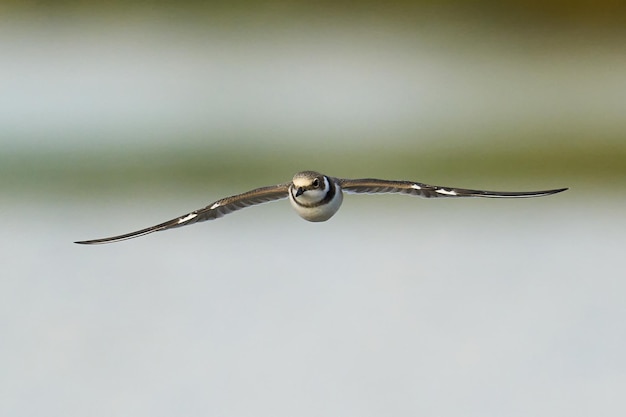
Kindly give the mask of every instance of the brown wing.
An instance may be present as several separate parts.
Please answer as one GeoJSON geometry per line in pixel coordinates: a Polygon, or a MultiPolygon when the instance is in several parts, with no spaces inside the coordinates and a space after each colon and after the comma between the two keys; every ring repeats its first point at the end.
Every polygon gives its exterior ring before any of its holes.
{"type": "Polygon", "coordinates": [[[338,179],[342,189],[348,193],[364,193],[368,194],[383,193],[398,193],[414,195],[426,198],[447,197],[476,197],[499,198],[512,198],[535,197],[544,196],[558,193],[567,190],[567,188],[556,189],[540,191],[514,192],[487,191],[429,185],[417,182],[373,179],[338,179]]]}
{"type": "Polygon", "coordinates": [[[204,221],[216,219],[235,211],[251,206],[287,198],[290,183],[281,184],[255,189],[245,193],[221,199],[207,206],[163,223],[130,233],[116,236],[98,239],[74,242],[80,244],[97,244],[117,242],[141,236],[155,232],[188,225],[204,221]]]}

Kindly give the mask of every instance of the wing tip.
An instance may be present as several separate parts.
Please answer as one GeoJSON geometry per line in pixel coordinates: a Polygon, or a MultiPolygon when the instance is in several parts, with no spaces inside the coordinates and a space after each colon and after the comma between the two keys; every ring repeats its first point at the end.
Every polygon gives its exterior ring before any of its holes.
{"type": "Polygon", "coordinates": [[[131,239],[145,235],[153,232],[159,230],[158,228],[153,230],[144,230],[123,235],[105,238],[89,240],[79,241],[75,241],[74,244],[87,245],[91,245],[113,243],[131,239]]]}
{"type": "Polygon", "coordinates": [[[570,189],[566,187],[567,188],[562,188],[546,190],[536,191],[510,192],[484,192],[486,193],[478,196],[491,197],[508,197],[517,198],[530,197],[528,198],[537,197],[548,196],[560,193],[570,189]]]}
{"type": "Polygon", "coordinates": [[[122,240],[127,240],[125,239],[95,239],[95,240],[75,241],[73,243],[81,245],[92,245],[110,243],[116,242],[122,240]]]}
{"type": "Polygon", "coordinates": [[[97,239],[80,241],[75,241],[74,244],[87,245],[91,245],[113,243],[127,240],[132,239],[139,237],[159,231],[164,230],[186,224],[184,223],[178,223],[179,218],[177,218],[161,224],[144,229],[129,233],[121,235],[116,236],[97,239]]]}
{"type": "Polygon", "coordinates": [[[550,190],[547,192],[550,194],[555,194],[563,192],[569,190],[569,187],[564,187],[566,188],[562,188],[550,190]]]}

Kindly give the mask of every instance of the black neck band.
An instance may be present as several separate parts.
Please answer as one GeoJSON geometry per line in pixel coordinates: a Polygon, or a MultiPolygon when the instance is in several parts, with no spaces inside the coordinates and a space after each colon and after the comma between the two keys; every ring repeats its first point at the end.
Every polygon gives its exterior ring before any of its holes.
{"type": "MultiPolygon", "coordinates": [[[[307,204],[297,200],[297,199],[294,195],[293,201],[298,205],[302,207],[307,207],[309,208],[316,207],[328,204],[335,197],[336,193],[336,187],[333,181],[329,177],[324,177],[324,178],[328,185],[328,190],[326,194],[323,199],[318,202],[311,203],[307,204]]],[[[293,190],[292,193],[293,195],[293,190]]]]}

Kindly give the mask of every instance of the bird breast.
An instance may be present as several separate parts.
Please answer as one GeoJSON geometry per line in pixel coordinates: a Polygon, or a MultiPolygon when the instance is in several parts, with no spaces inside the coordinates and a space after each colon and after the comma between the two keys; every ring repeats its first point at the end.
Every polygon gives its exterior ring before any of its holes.
{"type": "Polygon", "coordinates": [[[325,198],[318,202],[312,204],[305,201],[307,200],[300,201],[303,196],[295,197],[290,191],[289,195],[290,203],[300,217],[308,221],[315,222],[320,222],[325,221],[332,217],[337,212],[341,205],[343,200],[343,194],[341,188],[337,185],[333,183],[333,194],[327,199],[325,198]]]}

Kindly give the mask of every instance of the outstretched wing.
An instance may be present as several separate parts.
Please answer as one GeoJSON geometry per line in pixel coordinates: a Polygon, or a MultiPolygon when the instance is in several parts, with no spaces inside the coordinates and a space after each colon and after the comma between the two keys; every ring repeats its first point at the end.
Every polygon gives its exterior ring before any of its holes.
{"type": "Polygon", "coordinates": [[[364,193],[368,194],[383,193],[398,193],[414,195],[426,198],[447,197],[476,197],[499,198],[512,198],[535,197],[544,196],[558,193],[567,190],[566,188],[538,191],[516,192],[506,192],[477,190],[458,188],[430,185],[417,182],[405,181],[398,181],[374,179],[337,179],[343,190],[348,193],[364,193]]]}
{"type": "Polygon", "coordinates": [[[290,183],[281,184],[255,189],[245,193],[221,199],[204,208],[197,210],[157,225],[133,232],[116,236],[98,239],[74,242],[80,244],[98,244],[116,242],[141,236],[155,232],[188,225],[204,221],[216,219],[235,211],[251,206],[287,198],[290,183]]]}

